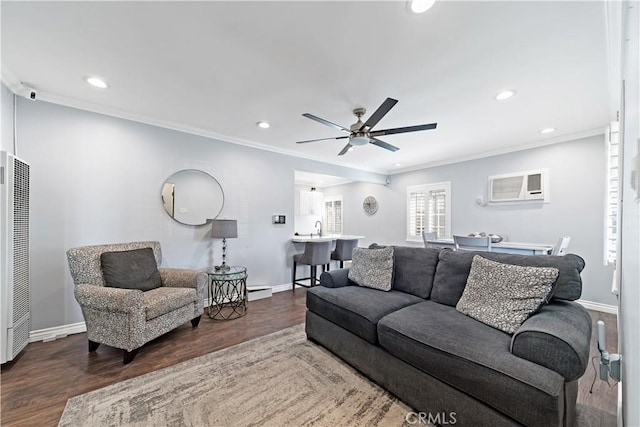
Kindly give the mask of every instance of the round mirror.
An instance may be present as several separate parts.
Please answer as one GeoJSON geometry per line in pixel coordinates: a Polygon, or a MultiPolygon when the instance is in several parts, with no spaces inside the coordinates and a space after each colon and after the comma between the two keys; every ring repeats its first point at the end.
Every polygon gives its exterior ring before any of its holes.
{"type": "Polygon", "coordinates": [[[163,185],[161,194],[164,210],[175,220],[186,225],[205,225],[208,219],[216,218],[222,210],[224,202],[224,194],[222,188],[216,179],[207,173],[199,170],[190,169],[179,171],[170,176],[163,185]]]}

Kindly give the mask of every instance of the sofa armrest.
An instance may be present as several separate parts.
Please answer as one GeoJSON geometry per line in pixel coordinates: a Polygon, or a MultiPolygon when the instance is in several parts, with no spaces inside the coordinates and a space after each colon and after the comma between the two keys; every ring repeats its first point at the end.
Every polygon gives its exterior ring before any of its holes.
{"type": "Polygon", "coordinates": [[[80,284],[75,287],[74,293],[76,298],[81,307],[99,311],[110,312],[129,313],[144,312],[144,299],[143,292],[139,290],[116,288],[85,284],[80,284]]]}
{"type": "Polygon", "coordinates": [[[204,272],[199,270],[180,268],[159,268],[163,286],[168,287],[184,287],[195,288],[198,292],[199,295],[204,295],[207,282],[207,274],[204,272]]]}
{"type": "Polygon", "coordinates": [[[355,283],[348,279],[349,268],[343,268],[341,269],[323,272],[320,277],[320,286],[335,288],[355,285],[355,283]]]}
{"type": "Polygon", "coordinates": [[[510,351],[514,355],[548,368],[562,375],[567,382],[580,378],[584,373],[588,365],[592,324],[591,318],[586,309],[577,303],[566,301],[554,301],[545,306],[537,313],[525,321],[512,337],[510,351]]]}

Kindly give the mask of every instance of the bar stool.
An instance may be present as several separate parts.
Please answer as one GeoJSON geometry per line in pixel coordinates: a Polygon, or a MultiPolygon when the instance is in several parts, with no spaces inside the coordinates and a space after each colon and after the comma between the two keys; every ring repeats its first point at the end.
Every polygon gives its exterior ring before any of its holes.
{"type": "Polygon", "coordinates": [[[295,285],[306,287],[311,287],[316,285],[317,281],[317,266],[322,265],[323,272],[326,271],[326,268],[330,261],[331,249],[332,241],[328,241],[306,242],[304,253],[294,255],[293,260],[292,282],[293,290],[295,292],[295,285]],[[310,265],[310,277],[307,277],[296,279],[296,269],[298,264],[310,265]],[[310,286],[298,282],[295,280],[306,280],[310,279],[310,286]]]}
{"type": "Polygon", "coordinates": [[[352,253],[355,247],[357,247],[358,239],[337,239],[335,249],[331,254],[331,260],[336,260],[340,262],[340,268],[344,268],[344,261],[352,260],[352,253]]]}

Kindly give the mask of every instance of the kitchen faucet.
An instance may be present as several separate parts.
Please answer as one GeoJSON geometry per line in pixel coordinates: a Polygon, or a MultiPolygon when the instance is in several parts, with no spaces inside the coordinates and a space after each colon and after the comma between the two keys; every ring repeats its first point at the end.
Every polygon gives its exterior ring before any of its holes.
{"type": "Polygon", "coordinates": [[[322,222],[319,220],[317,220],[314,225],[316,228],[318,232],[318,236],[322,236],[322,222]],[[317,227],[318,225],[319,223],[319,227],[317,227]]]}

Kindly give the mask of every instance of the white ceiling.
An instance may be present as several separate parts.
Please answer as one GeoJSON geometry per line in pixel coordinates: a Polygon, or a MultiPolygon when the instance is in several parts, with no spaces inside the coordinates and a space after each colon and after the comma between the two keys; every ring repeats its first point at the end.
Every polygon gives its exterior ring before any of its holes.
{"type": "Polygon", "coordinates": [[[305,171],[296,170],[294,182],[298,185],[305,185],[311,187],[324,188],[348,183],[354,181],[341,177],[305,171]]]}
{"type": "Polygon", "coordinates": [[[28,82],[36,88],[40,99],[265,148],[352,167],[388,173],[559,141],[600,132],[608,122],[608,75],[604,4],[598,1],[514,2],[438,2],[427,14],[408,14],[405,1],[253,2],[2,2],[2,80],[15,91],[19,82],[28,82]],[[295,144],[299,140],[338,136],[342,133],[301,116],[305,111],[346,127],[355,122],[351,109],[364,106],[371,114],[388,96],[400,101],[375,128],[380,129],[438,122],[438,129],[379,138],[400,148],[395,154],[370,144],[338,158],[345,140],[295,144]],[[89,86],[82,80],[91,74],[103,77],[111,87],[103,91],[89,86]],[[499,103],[492,96],[506,88],[517,89],[517,96],[499,103]],[[261,119],[273,125],[265,131],[254,124],[261,119]],[[558,130],[543,136],[538,131],[549,126],[558,130]]]}

